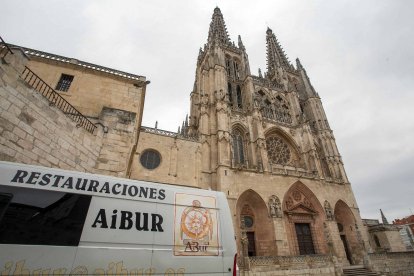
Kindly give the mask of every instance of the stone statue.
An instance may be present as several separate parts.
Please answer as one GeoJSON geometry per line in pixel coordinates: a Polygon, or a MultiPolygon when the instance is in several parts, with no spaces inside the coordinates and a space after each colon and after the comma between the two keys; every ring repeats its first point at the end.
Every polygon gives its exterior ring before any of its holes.
{"type": "Polygon", "coordinates": [[[269,207],[269,211],[270,217],[275,218],[281,218],[282,216],[281,204],[279,199],[277,196],[273,195],[272,195],[269,200],[269,204],[268,202],[269,207]]]}
{"type": "Polygon", "coordinates": [[[334,220],[334,215],[331,207],[328,201],[326,200],[325,199],[324,207],[326,215],[327,220],[334,220]]]}

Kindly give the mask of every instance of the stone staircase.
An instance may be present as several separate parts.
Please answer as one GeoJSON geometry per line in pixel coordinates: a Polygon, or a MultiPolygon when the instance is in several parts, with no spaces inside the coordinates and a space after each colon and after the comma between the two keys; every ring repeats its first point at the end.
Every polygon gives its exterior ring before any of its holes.
{"type": "Polygon", "coordinates": [[[354,265],[356,266],[344,267],[343,270],[343,275],[346,276],[378,276],[381,275],[376,272],[373,272],[365,268],[361,265],[354,265]]]}

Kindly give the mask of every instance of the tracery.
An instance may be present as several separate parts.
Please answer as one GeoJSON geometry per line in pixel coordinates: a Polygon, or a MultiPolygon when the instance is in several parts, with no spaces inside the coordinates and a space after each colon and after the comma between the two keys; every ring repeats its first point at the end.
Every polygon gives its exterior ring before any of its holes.
{"type": "Polygon", "coordinates": [[[269,99],[261,89],[255,95],[255,104],[261,108],[263,117],[268,119],[277,121],[282,123],[291,124],[292,122],[292,118],[288,102],[284,98],[279,95],[273,99],[269,99]]]}

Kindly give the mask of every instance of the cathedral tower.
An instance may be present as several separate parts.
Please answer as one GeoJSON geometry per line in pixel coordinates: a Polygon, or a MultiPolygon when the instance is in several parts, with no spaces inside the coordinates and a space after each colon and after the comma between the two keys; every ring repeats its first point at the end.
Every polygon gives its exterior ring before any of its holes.
{"type": "Polygon", "coordinates": [[[235,164],[245,166],[248,160],[246,154],[247,146],[245,142],[247,131],[242,127],[237,128],[236,137],[232,128],[233,124],[232,117],[246,113],[251,102],[251,93],[253,86],[249,68],[248,57],[240,36],[238,38],[238,45],[231,41],[228,35],[222,14],[219,8],[215,8],[208,35],[208,41],[200,51],[198,58],[194,88],[191,94],[191,111],[189,132],[199,137],[202,144],[202,159],[204,180],[206,187],[221,190],[220,182],[216,175],[223,169],[232,168],[235,164]]]}
{"type": "Polygon", "coordinates": [[[247,52],[239,35],[237,44],[230,39],[220,8],[215,8],[210,25],[207,42],[199,52],[194,86],[191,96],[191,108],[189,122],[184,124],[186,134],[197,137],[201,148],[200,186],[222,191],[227,194],[230,205],[234,213],[234,223],[241,256],[324,254],[334,252],[343,263],[362,263],[364,251],[362,244],[368,240],[360,232],[362,224],[354,197],[344,169],[343,164],[319,96],[313,87],[304,68],[297,58],[296,69],[288,59],[274,33],[269,27],[266,31],[267,59],[267,70],[264,74],[259,70],[258,76],[251,74],[247,52]]]}

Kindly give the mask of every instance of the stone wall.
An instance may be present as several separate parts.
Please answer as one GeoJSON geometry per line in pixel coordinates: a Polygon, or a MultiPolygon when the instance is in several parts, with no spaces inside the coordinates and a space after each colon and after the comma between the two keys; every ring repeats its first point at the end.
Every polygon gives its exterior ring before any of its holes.
{"type": "Polygon", "coordinates": [[[0,62],[0,160],[72,170],[123,177],[127,177],[128,165],[131,155],[135,149],[138,138],[141,115],[134,112],[121,110],[104,106],[96,118],[89,119],[98,126],[93,134],[80,127],[55,106],[49,104],[48,100],[25,83],[19,76],[29,59],[19,50],[14,49],[14,54],[9,54],[0,62]]]}
{"type": "Polygon", "coordinates": [[[107,107],[104,107],[99,118],[103,126],[104,130],[101,150],[98,159],[96,172],[102,174],[111,175],[121,177],[127,177],[128,165],[128,161],[133,153],[134,146],[137,142],[139,130],[136,113],[107,107]]]}
{"type": "Polygon", "coordinates": [[[138,146],[133,159],[130,178],[140,180],[153,181],[170,184],[182,185],[205,188],[200,185],[200,173],[201,168],[200,153],[200,143],[198,142],[177,137],[174,133],[162,131],[158,131],[154,129],[152,133],[145,131],[146,128],[140,132],[138,146]],[[161,161],[160,166],[152,170],[149,170],[143,167],[139,160],[141,154],[147,149],[153,149],[159,152],[161,157],[161,161]]]}
{"type": "Polygon", "coordinates": [[[80,171],[93,172],[95,167],[102,143],[102,134],[94,135],[80,128],[60,110],[54,106],[50,106],[47,100],[41,95],[29,87],[18,77],[28,59],[19,51],[14,49],[14,55],[9,54],[2,60],[0,67],[0,160],[40,165],[80,171]]]}
{"type": "Polygon", "coordinates": [[[369,254],[371,267],[373,271],[379,272],[383,275],[401,276],[405,276],[414,275],[414,252],[390,252],[388,253],[375,253],[369,254]]]}
{"type": "MultiPolygon", "coordinates": [[[[145,88],[142,86],[142,82],[127,79],[95,70],[84,68],[78,65],[75,59],[67,63],[40,57],[31,56],[27,66],[43,79],[47,83],[54,88],[58,82],[62,73],[73,76],[75,76],[67,92],[57,92],[73,105],[83,114],[87,116],[98,117],[103,107],[108,107],[116,109],[124,110],[140,114],[140,110],[143,106],[142,97],[145,88]]],[[[141,78],[145,81],[144,77],[141,78]]]]}
{"type": "Polygon", "coordinates": [[[335,267],[334,263],[330,256],[324,255],[309,255],[307,256],[284,256],[258,257],[248,258],[249,260],[250,271],[244,271],[242,267],[240,270],[240,275],[243,276],[257,275],[264,276],[280,276],[284,275],[295,276],[309,275],[326,276],[330,276],[341,275],[341,270],[335,267]]]}

